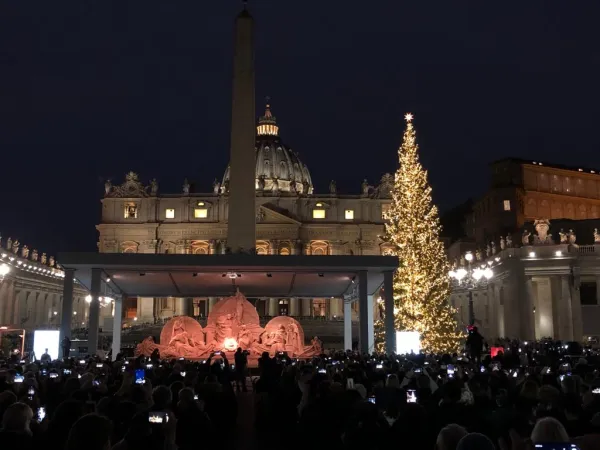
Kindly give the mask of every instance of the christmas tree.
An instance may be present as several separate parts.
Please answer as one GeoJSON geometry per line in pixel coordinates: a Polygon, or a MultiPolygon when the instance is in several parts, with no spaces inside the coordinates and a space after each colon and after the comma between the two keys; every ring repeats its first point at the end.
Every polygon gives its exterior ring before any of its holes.
{"type": "MultiPolygon", "coordinates": [[[[448,303],[450,292],[449,266],[442,242],[439,238],[441,228],[436,206],[432,204],[431,189],[427,180],[427,173],[420,164],[415,130],[412,122],[413,116],[409,113],[405,117],[407,125],[399,152],[399,168],[395,175],[395,183],[392,192],[392,202],[386,216],[384,241],[388,242],[401,262],[394,278],[394,312],[396,329],[404,331],[418,331],[421,336],[421,346],[423,351],[440,353],[457,351],[464,336],[458,329],[455,317],[456,312],[448,303]]],[[[376,324],[378,343],[382,343],[383,319],[376,324]]]]}

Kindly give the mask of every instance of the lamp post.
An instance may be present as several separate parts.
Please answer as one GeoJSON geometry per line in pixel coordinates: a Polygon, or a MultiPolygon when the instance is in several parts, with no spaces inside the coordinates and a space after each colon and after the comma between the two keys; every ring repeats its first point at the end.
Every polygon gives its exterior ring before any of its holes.
{"type": "Polygon", "coordinates": [[[4,263],[0,265],[0,282],[2,282],[3,281],[5,276],[10,272],[10,267],[6,264],[4,263]]]}
{"type": "Polygon", "coordinates": [[[453,282],[454,286],[468,290],[469,325],[472,326],[475,324],[475,317],[473,299],[473,289],[486,286],[488,282],[494,275],[492,269],[483,265],[479,267],[472,267],[473,255],[470,251],[465,254],[466,267],[461,267],[455,270],[450,271],[449,274],[453,282]]]}

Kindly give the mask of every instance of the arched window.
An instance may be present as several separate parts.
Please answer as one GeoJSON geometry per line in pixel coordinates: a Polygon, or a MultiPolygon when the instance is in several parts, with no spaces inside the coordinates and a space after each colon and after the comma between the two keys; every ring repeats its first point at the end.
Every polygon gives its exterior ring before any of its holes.
{"type": "Polygon", "coordinates": [[[282,161],[280,164],[279,177],[285,180],[286,180],[289,178],[288,169],[286,162],[282,161]]]}
{"type": "Polygon", "coordinates": [[[261,255],[268,255],[270,252],[269,253],[270,243],[267,241],[257,241],[256,244],[256,254],[261,255]]]}
{"type": "Polygon", "coordinates": [[[138,251],[138,244],[135,242],[130,241],[126,241],[126,242],[121,243],[122,253],[137,253],[138,251]]]}
{"type": "Polygon", "coordinates": [[[282,255],[290,255],[290,251],[288,247],[282,247],[281,249],[280,247],[279,254],[282,255]]]}
{"type": "Polygon", "coordinates": [[[329,246],[327,242],[325,241],[312,241],[310,246],[311,250],[311,255],[327,255],[330,253],[329,250],[329,246]]]}

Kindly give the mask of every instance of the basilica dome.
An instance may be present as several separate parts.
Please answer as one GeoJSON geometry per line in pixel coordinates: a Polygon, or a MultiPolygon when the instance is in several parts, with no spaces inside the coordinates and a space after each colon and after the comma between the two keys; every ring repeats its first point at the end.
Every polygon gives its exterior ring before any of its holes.
{"type": "MultiPolygon", "coordinates": [[[[275,117],[272,114],[268,103],[264,115],[259,118],[256,133],[256,166],[255,171],[256,175],[255,190],[275,193],[280,192],[313,194],[313,186],[310,174],[306,165],[301,162],[297,153],[286,147],[279,137],[279,132],[275,117]]],[[[230,174],[230,167],[228,166],[225,172],[221,186],[224,191],[228,190],[230,174]]]]}

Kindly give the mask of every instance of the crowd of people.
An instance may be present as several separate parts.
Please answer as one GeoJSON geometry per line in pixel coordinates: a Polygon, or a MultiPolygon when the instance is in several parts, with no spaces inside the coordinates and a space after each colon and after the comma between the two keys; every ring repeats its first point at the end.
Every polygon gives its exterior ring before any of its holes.
{"type": "Polygon", "coordinates": [[[584,450],[600,449],[600,356],[596,351],[583,349],[578,355],[572,355],[563,343],[547,341],[531,343],[508,343],[498,355],[447,354],[443,355],[363,355],[350,351],[332,353],[308,360],[295,360],[282,353],[273,358],[263,354],[256,369],[248,369],[246,354],[238,350],[233,362],[217,352],[204,361],[162,360],[157,352],[150,357],[125,358],[118,354],[115,362],[96,358],[50,361],[45,357],[31,364],[14,356],[0,363],[0,445],[17,449],[42,448],[77,450],[193,449],[216,445],[227,448],[317,448],[332,449],[435,448],[439,450],[523,450],[551,442],[553,449],[578,447],[584,450]],[[251,428],[239,425],[250,422],[251,428]]]}

